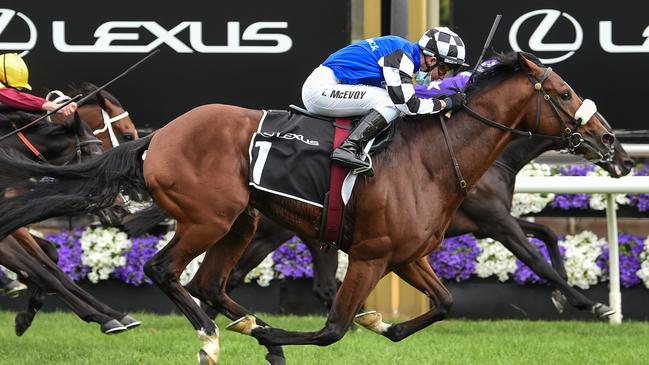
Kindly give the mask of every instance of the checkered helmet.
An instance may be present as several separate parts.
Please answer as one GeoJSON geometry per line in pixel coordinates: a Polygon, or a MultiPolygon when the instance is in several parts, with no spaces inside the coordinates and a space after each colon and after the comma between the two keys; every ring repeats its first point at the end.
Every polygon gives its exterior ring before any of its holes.
{"type": "Polygon", "coordinates": [[[418,41],[418,44],[424,54],[438,57],[443,59],[445,63],[454,64],[465,66],[469,66],[465,62],[466,51],[465,46],[462,40],[457,34],[446,27],[434,27],[425,32],[418,41]]]}

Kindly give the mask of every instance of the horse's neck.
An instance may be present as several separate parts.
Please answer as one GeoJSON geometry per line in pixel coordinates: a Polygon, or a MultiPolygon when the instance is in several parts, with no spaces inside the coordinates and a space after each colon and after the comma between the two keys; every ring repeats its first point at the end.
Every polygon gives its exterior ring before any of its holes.
{"type": "Polygon", "coordinates": [[[522,137],[509,143],[502,154],[498,157],[497,162],[503,165],[514,174],[516,174],[527,164],[533,159],[537,157],[542,153],[552,149],[554,144],[552,140],[548,139],[541,139],[537,137],[533,139],[522,137]]]}
{"type": "MultiPolygon", "coordinates": [[[[453,147],[456,151],[459,163],[469,186],[473,186],[493,163],[507,146],[512,137],[511,133],[487,125],[465,113],[458,113],[448,124],[453,147]]],[[[512,93],[512,90],[504,89],[506,85],[497,85],[482,94],[475,97],[476,101],[471,107],[485,117],[512,128],[520,128],[525,113],[522,112],[529,103],[532,93],[512,93]],[[506,103],[501,95],[508,95],[506,103]]],[[[450,160],[445,164],[450,165],[450,160]]]]}

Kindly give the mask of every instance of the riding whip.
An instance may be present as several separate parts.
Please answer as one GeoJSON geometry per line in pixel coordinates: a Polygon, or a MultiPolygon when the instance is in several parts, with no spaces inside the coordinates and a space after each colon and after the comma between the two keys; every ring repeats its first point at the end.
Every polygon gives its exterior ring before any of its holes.
{"type": "Polygon", "coordinates": [[[463,87],[461,91],[463,92],[469,84],[478,67],[479,67],[482,62],[484,55],[492,40],[492,39],[502,17],[502,14],[497,14],[496,18],[495,18],[483,48],[478,60],[474,66],[474,68],[467,82],[463,87]]]}
{"type": "Polygon", "coordinates": [[[0,137],[0,141],[1,141],[17,133],[54,114],[69,104],[76,101],[78,105],[83,103],[96,94],[131,71],[154,55],[159,53],[159,49],[156,49],[134,64],[117,76],[108,82],[94,90],[85,96],[78,94],[60,105],[55,109],[48,112],[44,115],[17,129],[0,137]]]}

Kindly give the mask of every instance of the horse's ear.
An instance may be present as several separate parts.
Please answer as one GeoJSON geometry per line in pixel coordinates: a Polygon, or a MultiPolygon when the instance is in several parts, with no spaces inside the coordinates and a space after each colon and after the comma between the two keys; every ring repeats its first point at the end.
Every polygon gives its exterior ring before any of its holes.
{"type": "Polygon", "coordinates": [[[96,97],[98,102],[100,106],[101,107],[106,108],[107,106],[106,100],[105,99],[103,95],[101,90],[100,92],[96,93],[96,97]]]}
{"type": "Polygon", "coordinates": [[[518,52],[518,57],[519,63],[521,66],[523,70],[530,74],[534,74],[535,72],[538,68],[534,62],[525,57],[525,54],[522,52],[518,52]]]}

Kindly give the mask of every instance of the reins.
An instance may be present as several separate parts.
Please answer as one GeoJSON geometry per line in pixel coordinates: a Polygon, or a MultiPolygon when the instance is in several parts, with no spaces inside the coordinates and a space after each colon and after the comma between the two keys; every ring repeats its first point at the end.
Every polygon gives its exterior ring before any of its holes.
{"type": "MultiPolygon", "coordinates": [[[[507,126],[487,118],[470,108],[467,104],[463,104],[463,109],[467,114],[488,126],[518,135],[525,136],[529,138],[536,137],[544,138],[559,141],[572,153],[584,142],[583,136],[578,132],[574,132],[565,122],[560,113],[565,114],[574,126],[575,130],[581,125],[580,121],[571,115],[554,100],[545,90],[542,85],[544,81],[548,79],[553,69],[548,66],[539,80],[529,73],[528,78],[533,86],[534,90],[538,91],[538,95],[536,103],[536,121],[534,131],[538,130],[540,124],[541,112],[541,97],[549,103],[551,109],[561,125],[562,129],[561,136],[547,135],[538,133],[531,131],[525,131],[507,126]]],[[[452,161],[459,184],[460,189],[464,192],[465,196],[468,192],[468,185],[461,172],[459,164],[449,140],[446,124],[443,115],[439,114],[440,122],[443,133],[452,161]]]]}

